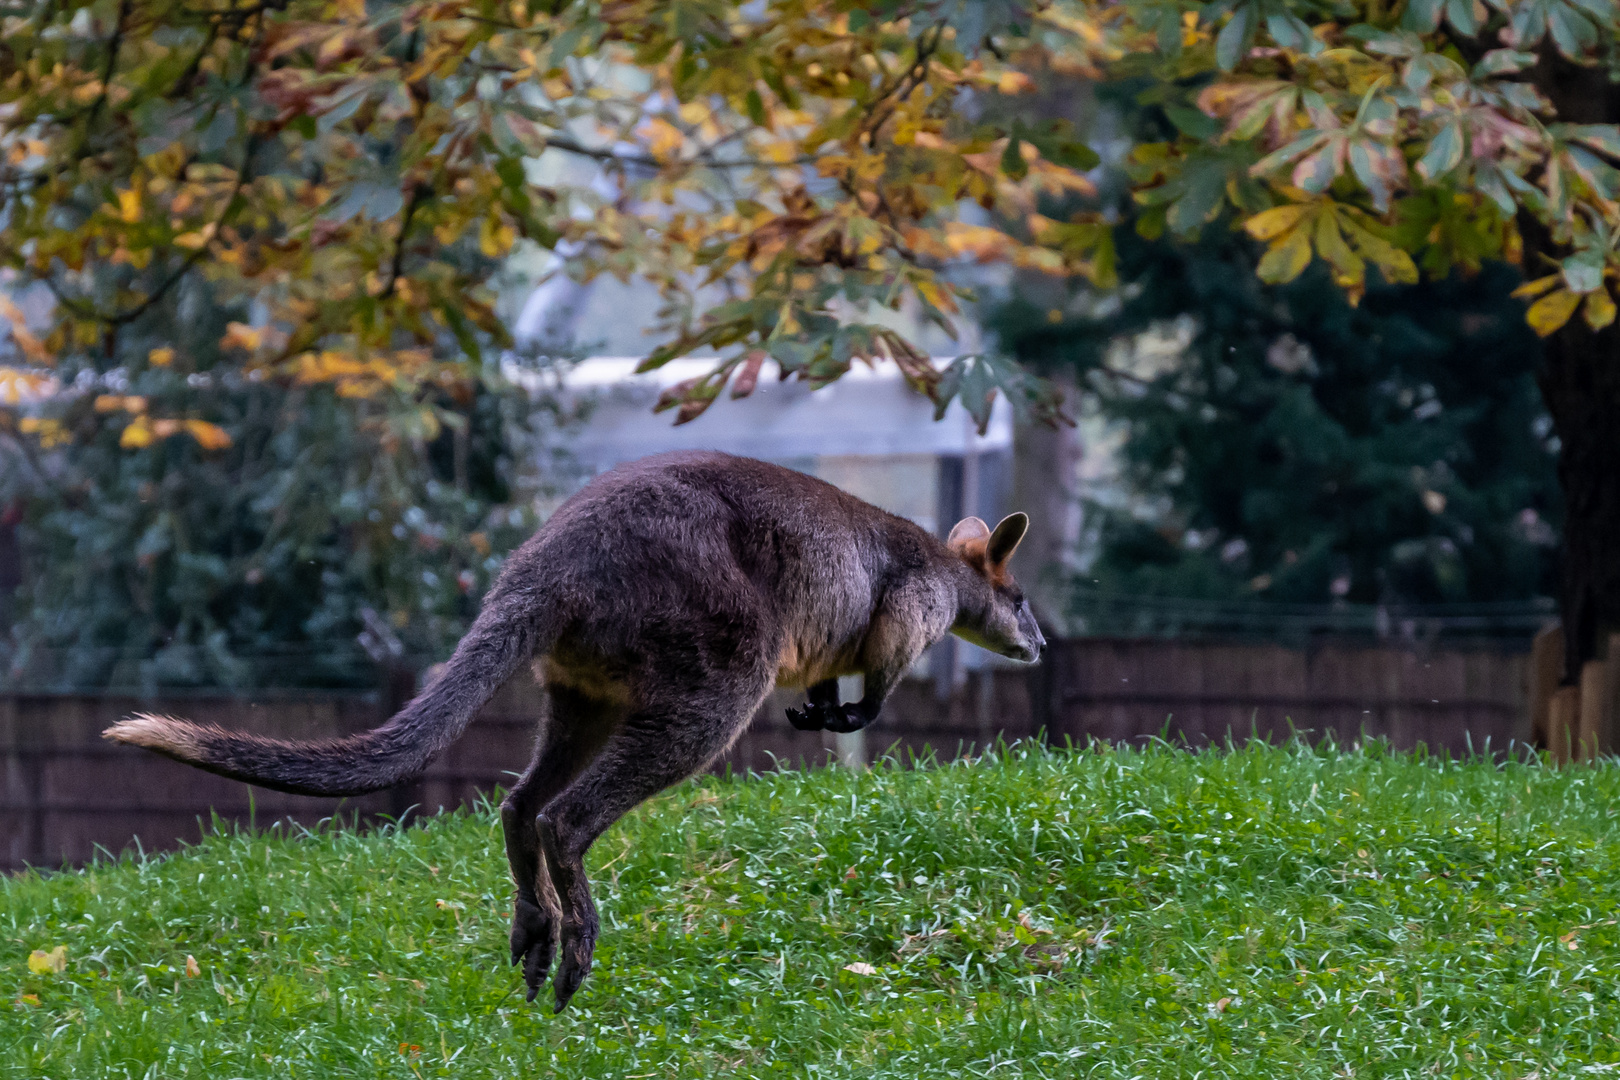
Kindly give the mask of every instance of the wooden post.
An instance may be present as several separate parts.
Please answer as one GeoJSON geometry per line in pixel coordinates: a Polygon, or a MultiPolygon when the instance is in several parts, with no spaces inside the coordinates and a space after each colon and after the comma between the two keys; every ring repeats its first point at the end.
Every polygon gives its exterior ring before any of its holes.
{"type": "Polygon", "coordinates": [[[1573,749],[1575,761],[1590,762],[1604,751],[1600,741],[1608,729],[1607,714],[1610,704],[1607,693],[1609,662],[1602,660],[1590,660],[1583,664],[1579,692],[1579,712],[1573,749]]]}
{"type": "Polygon", "coordinates": [[[1581,692],[1580,686],[1561,686],[1554,691],[1551,697],[1548,717],[1548,748],[1552,764],[1563,767],[1572,761],[1572,741],[1579,723],[1581,692]]]}
{"type": "Polygon", "coordinates": [[[1564,641],[1562,627],[1554,625],[1538,633],[1532,643],[1529,696],[1530,718],[1530,737],[1532,744],[1551,748],[1553,744],[1550,714],[1552,697],[1562,681],[1564,666],[1564,641]]]}

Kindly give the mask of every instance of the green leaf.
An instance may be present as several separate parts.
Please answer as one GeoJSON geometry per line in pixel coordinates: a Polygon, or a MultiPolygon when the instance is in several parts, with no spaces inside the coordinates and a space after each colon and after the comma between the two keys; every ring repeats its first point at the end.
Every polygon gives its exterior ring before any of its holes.
{"type": "Polygon", "coordinates": [[[1438,28],[1444,5],[1444,0],[1409,0],[1402,15],[1401,24],[1403,28],[1422,34],[1431,33],[1438,28]]]}
{"type": "Polygon", "coordinates": [[[1467,37],[1475,37],[1481,26],[1474,13],[1474,0],[1448,0],[1446,7],[1446,20],[1457,32],[1467,37]]]}
{"type": "Polygon", "coordinates": [[[750,89],[745,97],[745,107],[751,122],[760,127],[765,127],[767,123],[767,116],[762,98],[757,89],[750,89]]]}
{"type": "Polygon", "coordinates": [[[1596,46],[1598,39],[1597,29],[1589,19],[1567,3],[1549,4],[1547,15],[1548,26],[1555,45],[1566,58],[1578,60],[1589,50],[1596,46]]]}
{"type": "Polygon", "coordinates": [[[1311,33],[1311,28],[1302,20],[1291,13],[1281,12],[1267,16],[1266,23],[1268,32],[1273,40],[1278,46],[1314,56],[1324,50],[1323,43],[1311,33]]]}
{"type": "Polygon", "coordinates": [[[1216,57],[1219,67],[1224,71],[1233,70],[1247,51],[1254,27],[1256,3],[1244,3],[1235,8],[1230,19],[1217,36],[1216,43],[1216,57]]]}
{"type": "Polygon", "coordinates": [[[1599,251],[1588,249],[1576,253],[1564,259],[1560,264],[1562,277],[1567,287],[1573,292],[1583,294],[1593,292],[1602,286],[1605,264],[1603,254],[1599,251]]]}
{"type": "Polygon", "coordinates": [[[1535,54],[1510,48],[1501,48],[1489,51],[1474,67],[1471,74],[1473,79],[1478,80],[1493,76],[1516,73],[1534,65],[1536,61],[1535,54]]]}
{"type": "Polygon", "coordinates": [[[1179,131],[1192,138],[1202,140],[1211,140],[1221,133],[1220,123],[1200,110],[1184,106],[1167,106],[1164,110],[1166,116],[1179,131]]]}
{"type": "Polygon", "coordinates": [[[1029,169],[1028,164],[1023,157],[1021,151],[1022,140],[1018,134],[1013,134],[1009,138],[1000,160],[1000,168],[1003,173],[1013,180],[1021,180],[1027,176],[1029,169]]]}
{"type": "Polygon", "coordinates": [[[1345,143],[1342,138],[1330,138],[1317,150],[1303,157],[1296,165],[1292,174],[1292,180],[1295,186],[1313,193],[1325,192],[1340,173],[1343,164],[1340,155],[1345,143]]]}
{"type": "Polygon", "coordinates": [[[1593,124],[1589,125],[1560,125],[1554,128],[1555,133],[1562,138],[1582,143],[1609,156],[1620,158],[1620,126],[1609,124],[1593,124]]]}
{"type": "Polygon", "coordinates": [[[1319,145],[1326,137],[1322,132],[1313,130],[1297,137],[1289,144],[1270,154],[1250,168],[1251,175],[1260,176],[1273,171],[1293,161],[1319,145]]]}
{"type": "Polygon", "coordinates": [[[1426,179],[1432,181],[1449,172],[1461,161],[1464,148],[1464,139],[1459,121],[1444,125],[1431,139],[1423,156],[1415,166],[1417,172],[1426,179]]]}
{"type": "Polygon", "coordinates": [[[1223,207],[1227,175],[1223,161],[1193,159],[1185,166],[1181,179],[1181,196],[1168,209],[1167,224],[1173,233],[1183,236],[1189,235],[1215,218],[1223,207]]]}

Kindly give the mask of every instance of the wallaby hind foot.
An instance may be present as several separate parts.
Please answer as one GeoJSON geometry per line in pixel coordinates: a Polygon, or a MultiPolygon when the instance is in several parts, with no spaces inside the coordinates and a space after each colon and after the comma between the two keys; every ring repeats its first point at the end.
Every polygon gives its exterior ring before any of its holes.
{"type": "Polygon", "coordinates": [[[602,746],[617,720],[618,707],[565,686],[553,685],[545,693],[546,707],[531,763],[503,801],[500,810],[506,847],[516,892],[510,939],[511,965],[521,965],[528,1001],[534,1001],[550,972],[561,931],[562,909],[550,872],[546,867],[535,819],[541,808],[563,791],[602,746]]]}
{"type": "MultiPolygon", "coordinates": [[[[558,1012],[567,1006],[591,969],[600,924],[583,861],[591,845],[624,814],[653,795],[703,770],[731,744],[752,718],[768,692],[773,674],[766,649],[753,656],[703,656],[687,677],[697,686],[662,686],[663,697],[624,718],[597,755],[563,791],[548,803],[534,821],[543,862],[562,908],[556,972],[552,982],[558,1012]]],[[[693,656],[673,653],[651,659],[664,671],[678,671],[681,659],[692,665],[693,656]]]]}

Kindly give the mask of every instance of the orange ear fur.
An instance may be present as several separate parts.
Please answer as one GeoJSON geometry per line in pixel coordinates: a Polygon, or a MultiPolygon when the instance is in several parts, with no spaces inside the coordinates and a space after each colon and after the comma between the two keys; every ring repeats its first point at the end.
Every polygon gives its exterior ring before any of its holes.
{"type": "Polygon", "coordinates": [[[960,520],[952,529],[946,541],[948,547],[962,555],[969,544],[975,541],[987,541],[991,535],[990,527],[980,518],[971,516],[960,520]]]}

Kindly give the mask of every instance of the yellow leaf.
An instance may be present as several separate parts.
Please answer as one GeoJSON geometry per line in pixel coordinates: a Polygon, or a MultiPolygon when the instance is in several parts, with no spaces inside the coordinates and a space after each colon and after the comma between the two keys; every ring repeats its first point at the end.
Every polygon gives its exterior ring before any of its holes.
{"type": "Polygon", "coordinates": [[[25,434],[32,434],[37,437],[42,447],[46,449],[72,441],[72,435],[60,421],[48,418],[24,417],[18,421],[18,429],[25,434]]]}
{"type": "Polygon", "coordinates": [[[1331,214],[1322,214],[1318,219],[1314,238],[1317,253],[1331,265],[1335,273],[1335,282],[1342,287],[1355,287],[1365,285],[1365,263],[1350,248],[1340,231],[1336,217],[1331,214]]]}
{"type": "Polygon", "coordinates": [[[1526,317],[1528,323],[1539,336],[1548,336],[1563,326],[1574,313],[1582,297],[1566,289],[1559,289],[1536,301],[1530,308],[1526,317]]]}
{"type": "Polygon", "coordinates": [[[929,278],[921,278],[915,281],[915,289],[924,299],[940,311],[953,313],[959,310],[953,298],[939,286],[937,282],[929,278]]]}
{"type": "Polygon", "coordinates": [[[945,243],[957,255],[971,255],[980,261],[989,261],[1003,256],[1011,240],[1006,234],[995,228],[948,221],[945,226],[945,243]]]}
{"type": "Polygon", "coordinates": [[[1274,242],[1262,258],[1257,268],[1258,276],[1265,282],[1275,284],[1292,281],[1310,264],[1312,253],[1308,229],[1300,227],[1274,242]]]}
{"type": "Polygon", "coordinates": [[[11,405],[20,404],[25,397],[32,397],[45,391],[50,387],[50,381],[48,377],[14,367],[4,365],[0,365],[0,403],[11,405]]]}
{"type": "Polygon", "coordinates": [[[133,224],[139,220],[141,215],[141,196],[139,190],[131,189],[118,192],[119,216],[124,222],[133,224]]]}
{"type": "Polygon", "coordinates": [[[35,950],[29,954],[27,963],[30,971],[35,974],[60,973],[64,971],[66,966],[66,945],[59,945],[48,952],[41,950],[35,950]]]}
{"type": "Polygon", "coordinates": [[[12,339],[28,360],[37,364],[48,365],[54,362],[54,357],[41,341],[28,330],[24,314],[11,299],[0,292],[0,314],[10,325],[12,339]]]}
{"type": "Polygon", "coordinates": [[[201,974],[199,965],[194,956],[187,954],[185,961],[185,973],[188,978],[196,978],[201,974]]]}
{"type": "Polygon", "coordinates": [[[681,131],[661,117],[652,117],[642,127],[639,132],[646,141],[649,153],[657,160],[662,161],[669,159],[684,145],[685,138],[681,131]]]}
{"type": "Polygon", "coordinates": [[[1256,215],[1244,222],[1244,228],[1255,238],[1261,240],[1269,240],[1295,227],[1303,216],[1313,208],[1306,205],[1285,205],[1271,208],[1256,215]]]}
{"type": "Polygon", "coordinates": [[[1606,287],[1600,286],[1597,290],[1587,295],[1583,310],[1583,314],[1589,326],[1594,330],[1600,330],[1612,324],[1616,317],[1616,305],[1606,287]]]}
{"type": "Polygon", "coordinates": [[[171,365],[176,356],[175,349],[168,347],[160,347],[150,351],[148,357],[149,364],[158,367],[166,367],[171,365]]]}
{"type": "Polygon", "coordinates": [[[1000,94],[1012,96],[1032,92],[1036,89],[1033,79],[1028,75],[1020,71],[1009,70],[1002,73],[998,80],[997,89],[1000,94]]]}
{"type": "Polygon", "coordinates": [[[1555,273],[1523,284],[1515,289],[1511,295],[1515,298],[1526,299],[1540,295],[1546,292],[1562,280],[1562,274],[1555,273]]]}
{"type": "Polygon", "coordinates": [[[215,224],[211,222],[202,229],[185,233],[175,237],[173,242],[176,246],[194,251],[205,247],[212,238],[215,231],[215,224]]]}
{"type": "Polygon", "coordinates": [[[481,228],[479,242],[481,252],[489,258],[498,258],[504,256],[510,249],[515,239],[515,229],[493,216],[485,218],[481,228]]]}
{"type": "Polygon", "coordinates": [[[227,326],[227,331],[219,343],[222,349],[238,348],[250,352],[256,351],[263,342],[263,331],[239,322],[230,322],[227,326]]]}
{"type": "Polygon", "coordinates": [[[137,449],[149,446],[155,441],[156,435],[147,417],[143,415],[137,417],[130,424],[126,426],[120,437],[119,446],[126,449],[137,449]]]}
{"type": "Polygon", "coordinates": [[[215,424],[199,420],[185,420],[183,426],[204,451],[211,451],[225,449],[232,445],[232,440],[228,433],[215,424]]]}

